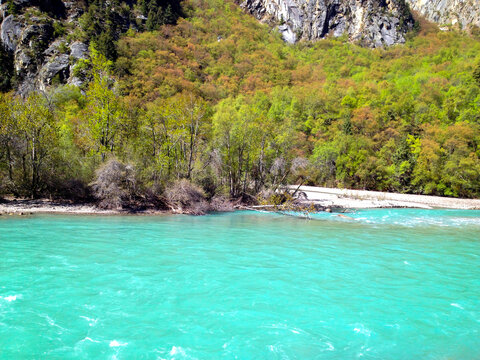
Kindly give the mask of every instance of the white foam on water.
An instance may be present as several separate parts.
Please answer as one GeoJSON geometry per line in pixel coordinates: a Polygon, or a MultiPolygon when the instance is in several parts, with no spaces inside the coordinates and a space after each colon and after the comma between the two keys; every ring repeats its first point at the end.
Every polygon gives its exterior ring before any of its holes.
{"type": "Polygon", "coordinates": [[[399,329],[400,327],[400,325],[396,324],[387,324],[384,326],[391,328],[399,329]]]}
{"type": "MultiPolygon", "coordinates": [[[[3,297],[3,301],[4,300],[8,302],[12,302],[16,301],[16,300],[21,298],[21,295],[10,295],[12,296],[3,297]]],[[[1,296],[0,298],[1,300],[1,296]]]]}
{"type": "Polygon", "coordinates": [[[324,343],[328,346],[325,350],[326,351],[335,351],[335,347],[329,342],[324,343]]]}
{"type": "Polygon", "coordinates": [[[186,359],[195,360],[199,360],[196,358],[186,352],[191,350],[188,347],[186,350],[179,346],[172,346],[172,348],[169,353],[170,356],[172,356],[169,360],[186,359]]]}
{"type": "Polygon", "coordinates": [[[407,261],[404,261],[405,266],[406,265],[410,265],[411,264],[407,261]]]}
{"type": "Polygon", "coordinates": [[[112,340],[109,345],[111,347],[122,347],[128,345],[128,343],[121,343],[115,340],[112,340]]]}
{"type": "Polygon", "coordinates": [[[154,348],[153,353],[157,354],[156,355],[156,360],[167,360],[166,358],[162,357],[163,354],[163,350],[155,349],[154,348]]]}
{"type": "Polygon", "coordinates": [[[365,345],[361,347],[360,351],[362,351],[357,354],[358,359],[359,358],[363,357],[365,356],[365,352],[367,353],[371,351],[371,348],[366,348],[366,345],[365,345]]]}
{"type": "Polygon", "coordinates": [[[187,353],[182,347],[178,346],[173,346],[169,353],[170,357],[171,356],[173,357],[169,360],[182,359],[195,359],[195,358],[189,355],[187,355],[187,353]]]}
{"type": "Polygon", "coordinates": [[[178,354],[185,355],[185,354],[184,350],[180,347],[173,346],[170,352],[168,353],[171,355],[176,355],[178,354]]]}
{"type": "Polygon", "coordinates": [[[82,342],[85,341],[89,341],[95,343],[100,343],[100,341],[94,340],[89,337],[87,337],[83,339],[82,342]]]}
{"type": "Polygon", "coordinates": [[[291,328],[286,324],[281,323],[275,324],[275,323],[269,326],[265,326],[268,328],[277,329],[287,330],[295,334],[305,334],[307,333],[303,330],[299,328],[294,328],[296,327],[291,328]]]}
{"type": "Polygon", "coordinates": [[[45,319],[50,326],[56,327],[61,330],[66,330],[66,329],[59,325],[47,314],[39,314],[39,316],[45,319]]]}
{"type": "Polygon", "coordinates": [[[45,317],[47,321],[49,324],[49,325],[54,326],[56,326],[56,324],[54,320],[47,315],[45,316],[47,317],[45,317]]]}
{"type": "Polygon", "coordinates": [[[464,310],[464,309],[460,304],[456,303],[451,303],[450,305],[457,308],[464,310]]]}
{"type": "Polygon", "coordinates": [[[84,316],[80,316],[80,318],[82,318],[86,320],[89,324],[90,327],[91,325],[91,327],[96,325],[98,320],[99,319],[95,319],[84,316]]]}
{"type": "Polygon", "coordinates": [[[372,336],[371,335],[371,331],[363,326],[362,324],[357,324],[355,328],[354,329],[353,328],[354,332],[364,335],[366,335],[368,337],[372,336]]]}
{"type": "Polygon", "coordinates": [[[376,214],[371,215],[367,212],[363,214],[361,210],[358,214],[350,215],[356,220],[364,223],[377,225],[388,224],[410,227],[421,226],[428,226],[455,227],[467,225],[480,226],[480,217],[476,216],[468,217],[470,216],[455,216],[447,212],[441,213],[437,216],[437,215],[426,212],[416,216],[413,214],[404,214],[394,211],[390,214],[377,217],[373,216],[376,214]]]}
{"type": "Polygon", "coordinates": [[[269,345],[268,348],[270,352],[274,352],[275,353],[277,352],[277,348],[273,345],[269,345]]]}

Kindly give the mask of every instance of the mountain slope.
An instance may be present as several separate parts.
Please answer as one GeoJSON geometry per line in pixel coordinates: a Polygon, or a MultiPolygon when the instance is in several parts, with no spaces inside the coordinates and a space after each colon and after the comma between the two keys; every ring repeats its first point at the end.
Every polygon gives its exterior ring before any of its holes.
{"type": "MultiPolygon", "coordinates": [[[[297,157],[309,159],[311,166],[301,174],[310,184],[454,196],[480,196],[480,66],[480,43],[475,39],[456,31],[442,32],[436,26],[426,27],[416,36],[410,36],[404,45],[373,49],[364,48],[340,38],[331,37],[321,41],[285,44],[277,31],[219,0],[192,0],[194,12],[175,27],[162,29],[158,34],[144,33],[126,37],[121,41],[122,87],[131,104],[146,108],[150,118],[165,98],[172,99],[183,93],[194,93],[214,104],[212,141],[209,149],[222,149],[224,158],[236,162],[224,154],[237,154],[222,142],[223,131],[230,128],[229,141],[247,140],[247,150],[242,151],[240,175],[235,177],[262,183],[265,169],[275,178],[278,168],[288,169],[297,157]]],[[[157,115],[160,120],[166,115],[157,115]]]]}
{"type": "Polygon", "coordinates": [[[280,33],[245,12],[232,0],[184,0],[185,16],[174,25],[161,26],[155,31],[127,31],[118,41],[116,61],[109,61],[95,50],[84,63],[86,76],[94,81],[84,83],[81,91],[73,86],[60,86],[41,94],[33,93],[26,97],[0,93],[0,194],[72,196],[101,181],[107,188],[112,179],[116,181],[112,201],[136,201],[139,195],[149,202],[178,179],[186,178],[202,187],[209,196],[220,195],[249,198],[285,183],[297,183],[448,196],[480,197],[480,41],[457,30],[445,32],[427,24],[417,34],[409,33],[404,45],[369,49],[350,42],[346,37],[328,37],[321,41],[301,41],[291,45],[284,42],[280,33]]]}

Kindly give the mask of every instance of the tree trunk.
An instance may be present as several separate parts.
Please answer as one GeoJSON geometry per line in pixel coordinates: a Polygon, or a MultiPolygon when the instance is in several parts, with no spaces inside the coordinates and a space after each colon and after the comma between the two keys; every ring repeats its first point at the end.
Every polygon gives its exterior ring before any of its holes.
{"type": "Polygon", "coordinates": [[[8,167],[9,180],[13,183],[13,167],[12,163],[10,147],[8,141],[6,143],[6,152],[8,167]]]}

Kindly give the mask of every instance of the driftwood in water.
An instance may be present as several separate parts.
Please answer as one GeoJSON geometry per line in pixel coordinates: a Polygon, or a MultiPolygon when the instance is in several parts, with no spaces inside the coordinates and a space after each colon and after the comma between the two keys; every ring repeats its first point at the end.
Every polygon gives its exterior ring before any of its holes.
{"type": "Polygon", "coordinates": [[[310,218],[310,214],[330,210],[330,209],[324,206],[310,202],[296,201],[288,202],[279,205],[271,204],[260,205],[252,206],[245,206],[237,207],[240,209],[263,212],[276,213],[284,215],[289,216],[304,218],[310,218]]]}

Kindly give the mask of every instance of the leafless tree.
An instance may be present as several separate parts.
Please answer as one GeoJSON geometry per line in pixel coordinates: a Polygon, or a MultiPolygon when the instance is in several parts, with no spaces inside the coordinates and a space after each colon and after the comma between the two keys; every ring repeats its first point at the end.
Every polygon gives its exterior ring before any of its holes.
{"type": "Polygon", "coordinates": [[[196,215],[202,215],[209,211],[209,205],[205,198],[205,195],[202,189],[185,179],[182,179],[175,182],[165,190],[164,194],[167,202],[171,209],[178,212],[196,215]]]}
{"type": "Polygon", "coordinates": [[[131,165],[125,164],[115,159],[111,159],[99,168],[96,172],[96,180],[91,184],[95,197],[100,201],[99,206],[108,209],[122,209],[132,200],[135,194],[136,183],[135,168],[131,165]]]}

